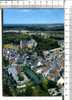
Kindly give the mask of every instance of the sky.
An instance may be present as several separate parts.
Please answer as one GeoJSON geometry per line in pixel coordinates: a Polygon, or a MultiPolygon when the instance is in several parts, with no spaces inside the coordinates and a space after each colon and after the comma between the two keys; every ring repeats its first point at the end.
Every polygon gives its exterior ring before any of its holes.
{"type": "Polygon", "coordinates": [[[46,9],[4,9],[3,12],[3,24],[49,24],[60,23],[64,23],[64,9],[58,8],[60,9],[57,8],[53,9],[55,8],[51,9],[53,8],[48,8],[46,9]]]}

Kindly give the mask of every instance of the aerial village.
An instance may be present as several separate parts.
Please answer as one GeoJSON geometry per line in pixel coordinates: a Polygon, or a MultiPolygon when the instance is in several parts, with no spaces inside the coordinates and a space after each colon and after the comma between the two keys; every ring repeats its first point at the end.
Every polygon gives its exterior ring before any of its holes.
{"type": "Polygon", "coordinates": [[[3,18],[2,37],[2,86],[3,86],[2,90],[3,96],[21,96],[25,97],[30,96],[45,96],[50,97],[57,96],[64,97],[64,9],[57,9],[59,8],[51,9],[49,8],[43,9],[43,7],[41,8],[34,8],[12,9],[3,9],[2,14],[3,14],[3,18]]]}

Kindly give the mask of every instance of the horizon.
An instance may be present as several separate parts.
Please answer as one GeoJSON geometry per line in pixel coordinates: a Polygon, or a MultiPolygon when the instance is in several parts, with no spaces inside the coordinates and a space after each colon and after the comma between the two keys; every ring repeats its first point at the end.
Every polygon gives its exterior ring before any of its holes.
{"type": "Polygon", "coordinates": [[[45,24],[46,23],[40,24],[42,23],[34,24],[36,23],[32,24],[28,23],[30,24],[2,24],[5,25],[52,25],[59,24],[63,24],[64,26],[64,23],[57,23],[45,24]]]}
{"type": "Polygon", "coordinates": [[[52,8],[54,9],[50,8],[42,9],[43,8],[39,9],[41,8],[33,9],[25,8],[23,9],[4,9],[3,12],[3,22],[4,26],[6,24],[11,24],[15,25],[13,24],[17,25],[16,24],[24,25],[27,24],[25,25],[32,24],[63,24],[64,22],[64,9],[56,8],[52,8]]]}

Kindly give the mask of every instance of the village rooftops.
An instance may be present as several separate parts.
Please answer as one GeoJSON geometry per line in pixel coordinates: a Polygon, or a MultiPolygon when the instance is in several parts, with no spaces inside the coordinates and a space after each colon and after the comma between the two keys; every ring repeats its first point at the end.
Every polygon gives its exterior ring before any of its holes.
{"type": "Polygon", "coordinates": [[[25,74],[23,73],[25,72],[21,72],[21,68],[18,68],[20,67],[16,64],[14,64],[10,65],[10,67],[8,68],[8,72],[10,76],[11,74],[14,80],[15,80],[18,85],[22,85],[27,82],[29,81],[29,80],[25,74]],[[21,74],[22,75],[24,79],[22,80],[23,81],[19,80],[19,74],[21,74]]]}

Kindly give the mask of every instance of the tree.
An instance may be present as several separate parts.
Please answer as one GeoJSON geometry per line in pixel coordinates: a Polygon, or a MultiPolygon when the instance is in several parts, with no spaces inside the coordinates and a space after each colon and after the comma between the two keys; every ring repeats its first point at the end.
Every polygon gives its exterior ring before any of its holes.
{"type": "Polygon", "coordinates": [[[31,86],[27,85],[26,88],[25,95],[28,96],[32,96],[32,93],[33,91],[31,86]]]}
{"type": "Polygon", "coordinates": [[[48,83],[48,88],[57,88],[56,84],[58,84],[56,82],[49,80],[48,83]]]}
{"type": "Polygon", "coordinates": [[[9,65],[9,60],[6,60],[4,56],[2,59],[2,62],[5,67],[9,65]]]}
{"type": "Polygon", "coordinates": [[[18,77],[21,82],[22,80],[23,82],[24,78],[22,75],[18,74],[18,77]]]}
{"type": "Polygon", "coordinates": [[[46,78],[42,80],[42,86],[45,91],[49,90],[48,89],[48,78],[47,80],[46,78]]]}

